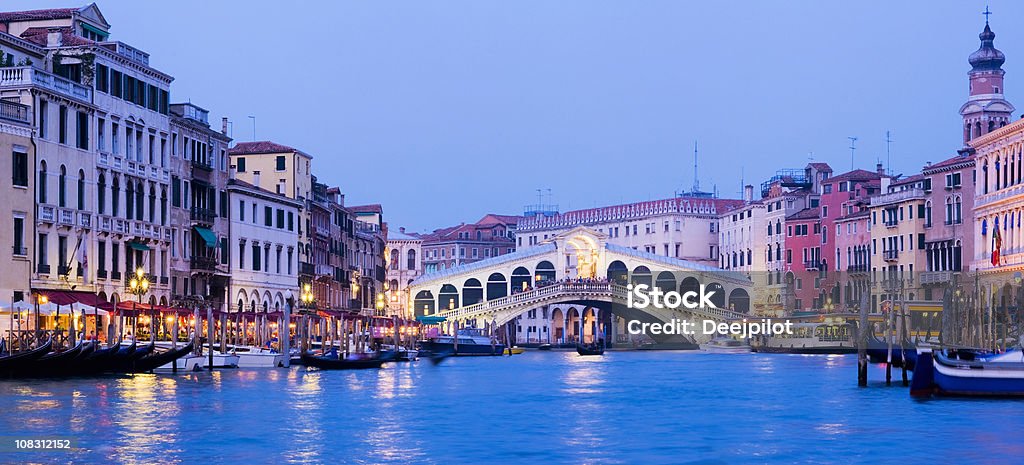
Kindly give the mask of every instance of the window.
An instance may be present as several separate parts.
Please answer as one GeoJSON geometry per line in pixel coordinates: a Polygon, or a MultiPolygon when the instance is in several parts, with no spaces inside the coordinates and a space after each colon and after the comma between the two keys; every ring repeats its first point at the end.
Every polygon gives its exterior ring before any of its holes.
{"type": "Polygon", "coordinates": [[[100,215],[105,213],[105,198],[106,194],[105,175],[101,172],[98,177],[97,186],[97,211],[100,215]]]}
{"type": "Polygon", "coordinates": [[[245,245],[244,241],[239,243],[239,259],[238,266],[239,270],[244,269],[245,263],[244,264],[245,252],[245,245]]]}
{"type": "Polygon", "coordinates": [[[83,150],[89,150],[89,119],[87,113],[80,111],[77,113],[76,136],[76,147],[83,150]]]}
{"type": "Polygon", "coordinates": [[[58,183],[58,203],[60,207],[66,207],[66,169],[64,165],[61,165],[58,183]]]}
{"type": "Polygon", "coordinates": [[[78,210],[85,210],[85,200],[86,196],[85,191],[85,175],[84,170],[79,170],[79,177],[77,187],[77,206],[78,210]]]}
{"type": "Polygon", "coordinates": [[[24,187],[28,187],[28,157],[26,151],[17,149],[13,151],[12,161],[12,182],[14,186],[24,187]]]}
{"type": "Polygon", "coordinates": [[[17,256],[23,256],[27,255],[27,251],[25,247],[24,234],[24,223],[25,219],[24,216],[16,215],[13,219],[14,236],[13,239],[13,254],[17,256]]]}
{"type": "Polygon", "coordinates": [[[114,155],[118,155],[120,153],[119,130],[119,125],[115,123],[111,123],[111,150],[114,155]]]}
{"type": "Polygon", "coordinates": [[[243,200],[239,200],[239,221],[244,222],[245,220],[245,201],[243,200]]]}
{"type": "Polygon", "coordinates": [[[282,209],[277,209],[276,212],[276,227],[279,229],[284,229],[284,210],[282,209]]]}
{"type": "Polygon", "coordinates": [[[261,264],[260,266],[261,259],[261,255],[258,243],[257,245],[255,242],[252,246],[252,252],[253,256],[252,263],[252,271],[261,271],[261,264]]]}
{"type": "Polygon", "coordinates": [[[61,105],[59,108],[59,125],[58,142],[62,144],[67,144],[67,126],[68,110],[66,106],[61,105]]]}
{"type": "Polygon", "coordinates": [[[112,204],[111,212],[113,216],[119,216],[119,195],[120,195],[118,178],[115,176],[112,181],[111,190],[111,206],[112,204]]]}
{"type": "Polygon", "coordinates": [[[39,273],[49,273],[48,252],[48,245],[47,243],[48,235],[44,233],[39,233],[37,241],[37,263],[39,267],[39,273]]]}
{"type": "Polygon", "coordinates": [[[246,172],[246,161],[244,157],[238,157],[236,160],[236,168],[238,173],[246,172]]]}
{"type": "Polygon", "coordinates": [[[264,225],[268,227],[273,227],[273,209],[269,206],[264,206],[264,225]]]}
{"type": "Polygon", "coordinates": [[[286,160],[285,156],[281,155],[276,157],[276,171],[283,171],[285,170],[286,160]]]}
{"type": "Polygon", "coordinates": [[[294,229],[294,216],[293,212],[289,211],[288,213],[287,211],[287,227],[288,231],[293,231],[294,229]]]}
{"type": "Polygon", "coordinates": [[[39,124],[38,131],[40,139],[46,139],[48,133],[47,128],[48,120],[47,116],[48,110],[48,103],[44,100],[40,100],[39,105],[39,124]]]}
{"type": "Polygon", "coordinates": [[[221,264],[226,265],[228,264],[228,243],[227,238],[220,238],[220,255],[221,253],[220,262],[221,264]]]}

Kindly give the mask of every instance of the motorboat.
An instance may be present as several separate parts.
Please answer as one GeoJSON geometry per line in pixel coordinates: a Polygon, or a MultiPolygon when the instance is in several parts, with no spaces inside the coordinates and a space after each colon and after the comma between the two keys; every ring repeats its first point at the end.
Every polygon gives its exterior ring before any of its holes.
{"type": "Polygon", "coordinates": [[[735,354],[750,353],[752,349],[750,345],[730,337],[721,336],[711,339],[708,343],[700,344],[699,346],[702,351],[712,353],[720,353],[735,354]]]}
{"type": "Polygon", "coordinates": [[[794,323],[792,333],[786,334],[780,334],[758,338],[757,343],[752,345],[754,351],[766,353],[816,354],[848,354],[857,352],[856,343],[853,336],[853,326],[847,323],[839,324],[811,323],[794,323]]]}
{"type": "Polygon", "coordinates": [[[993,397],[1024,397],[1024,352],[1014,350],[999,354],[984,354],[984,352],[943,349],[922,348],[918,350],[916,367],[911,384],[911,395],[917,397],[928,397],[934,395],[993,397]],[[965,353],[971,355],[961,356],[965,353]]]}

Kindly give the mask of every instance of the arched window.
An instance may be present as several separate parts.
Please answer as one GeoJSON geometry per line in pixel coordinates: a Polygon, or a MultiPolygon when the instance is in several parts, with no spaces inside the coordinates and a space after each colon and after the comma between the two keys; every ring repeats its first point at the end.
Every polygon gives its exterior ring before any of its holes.
{"type": "Polygon", "coordinates": [[[962,224],[962,200],[960,195],[956,195],[953,200],[954,209],[953,214],[953,222],[956,224],[962,224]]]}
{"type": "Polygon", "coordinates": [[[47,169],[45,161],[41,161],[40,164],[38,176],[38,202],[42,204],[47,203],[47,169]]]}
{"type": "Polygon", "coordinates": [[[821,231],[821,243],[826,245],[828,236],[827,233],[827,228],[826,226],[822,226],[821,231]]]}
{"type": "Polygon", "coordinates": [[[925,204],[925,211],[924,209],[925,214],[924,218],[925,222],[925,227],[930,227],[932,224],[932,205],[931,200],[927,200],[925,204]]]}
{"type": "Polygon", "coordinates": [[[398,270],[400,265],[400,251],[396,249],[392,249],[390,256],[390,270],[398,270]]]}
{"type": "Polygon", "coordinates": [[[407,253],[407,270],[416,270],[416,254],[415,250],[409,250],[407,253]]]}
{"type": "Polygon", "coordinates": [[[167,204],[168,200],[167,195],[167,189],[162,187],[161,192],[161,225],[166,225],[167,221],[167,204]]]}
{"type": "Polygon", "coordinates": [[[747,251],[747,261],[748,265],[752,265],[752,251],[753,250],[749,249],[747,251]]]}
{"type": "Polygon", "coordinates": [[[78,182],[77,189],[77,208],[80,210],[85,210],[85,175],[84,170],[80,169],[78,182]]]}
{"type": "Polygon", "coordinates": [[[106,191],[105,193],[106,185],[105,180],[105,176],[102,172],[98,175],[97,186],[97,214],[105,214],[105,203],[106,191]]]}
{"type": "Polygon", "coordinates": [[[775,229],[775,234],[777,235],[781,234],[782,230],[781,229],[781,221],[777,219],[775,229]]]}
{"type": "Polygon", "coordinates": [[[114,176],[112,180],[111,189],[111,214],[115,217],[119,215],[120,192],[119,185],[119,180],[117,176],[114,176]]]}
{"type": "Polygon", "coordinates": [[[954,213],[953,200],[951,197],[947,197],[945,201],[945,215],[944,224],[948,225],[954,223],[954,213]]]}
{"type": "Polygon", "coordinates": [[[136,187],[136,217],[139,221],[144,219],[144,198],[145,192],[144,185],[142,181],[138,181],[136,187]]]}
{"type": "Polygon", "coordinates": [[[148,219],[151,223],[155,221],[156,201],[156,187],[152,184],[150,185],[149,206],[149,215],[148,219]]]}
{"type": "Polygon", "coordinates": [[[131,180],[126,180],[125,200],[126,210],[126,219],[134,219],[134,203],[135,191],[134,184],[131,180]]]}
{"type": "Polygon", "coordinates": [[[772,250],[772,246],[769,244],[767,247],[766,261],[768,262],[772,262],[773,260],[772,250]]]}
{"type": "Polygon", "coordinates": [[[61,207],[66,207],[66,167],[61,164],[60,169],[58,185],[58,205],[61,207]]]}

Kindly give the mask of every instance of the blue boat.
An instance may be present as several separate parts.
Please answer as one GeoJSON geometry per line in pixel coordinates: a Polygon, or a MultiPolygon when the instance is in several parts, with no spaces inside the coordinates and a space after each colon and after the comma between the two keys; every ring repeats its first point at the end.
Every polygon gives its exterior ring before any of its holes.
{"type": "Polygon", "coordinates": [[[455,356],[500,356],[504,354],[505,345],[493,341],[490,337],[483,335],[479,329],[471,328],[458,330],[457,336],[441,336],[420,342],[420,350],[435,354],[449,353],[455,356]]]}
{"type": "Polygon", "coordinates": [[[917,368],[914,372],[911,388],[911,395],[917,397],[926,397],[934,395],[967,396],[1015,397],[1024,397],[1024,354],[1019,349],[1001,354],[993,354],[975,351],[940,350],[922,349],[918,351],[917,368]]]}

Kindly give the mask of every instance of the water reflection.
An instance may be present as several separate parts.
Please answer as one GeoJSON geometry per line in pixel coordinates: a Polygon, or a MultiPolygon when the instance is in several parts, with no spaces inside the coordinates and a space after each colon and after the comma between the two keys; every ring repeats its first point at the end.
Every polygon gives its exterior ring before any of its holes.
{"type": "Polygon", "coordinates": [[[295,376],[289,376],[289,395],[291,411],[288,417],[281,419],[287,422],[288,441],[284,457],[288,460],[310,463],[317,463],[322,461],[320,455],[324,439],[324,429],[333,426],[323,422],[322,413],[324,408],[322,396],[324,392],[321,385],[322,377],[326,376],[325,372],[317,371],[295,370],[295,376]]]}

